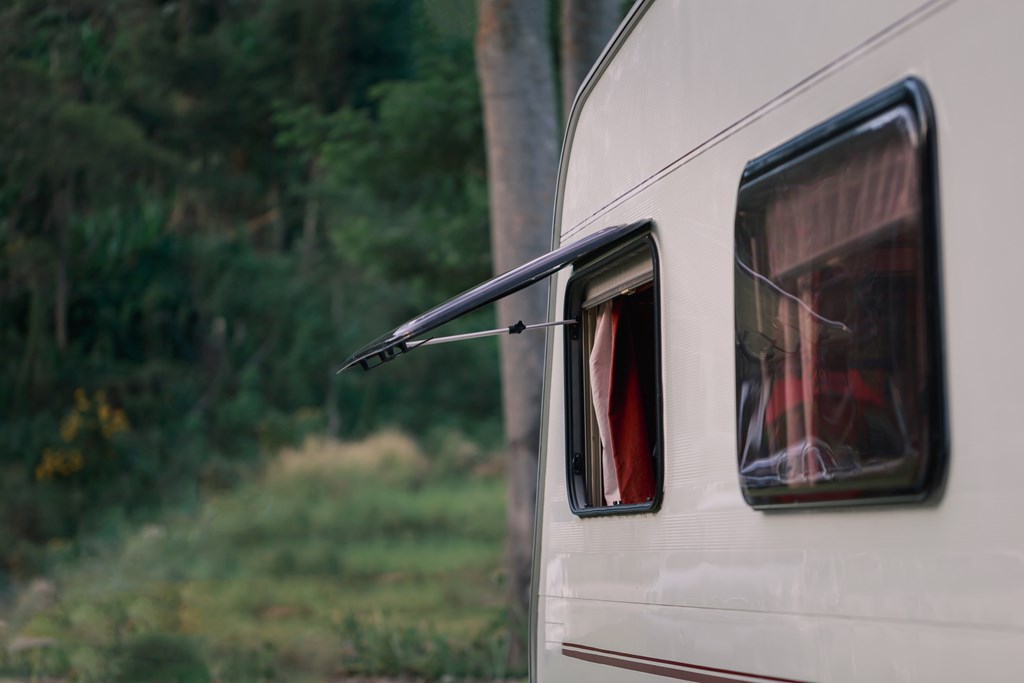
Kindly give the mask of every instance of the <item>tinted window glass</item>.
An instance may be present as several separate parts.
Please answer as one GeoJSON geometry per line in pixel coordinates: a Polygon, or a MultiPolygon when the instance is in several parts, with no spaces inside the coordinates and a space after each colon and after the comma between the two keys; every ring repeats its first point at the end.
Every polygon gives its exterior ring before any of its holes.
{"type": "Polygon", "coordinates": [[[747,177],[740,188],[736,229],[736,345],[739,469],[744,494],[753,505],[843,502],[880,498],[921,497],[933,483],[942,445],[942,415],[934,220],[929,201],[932,189],[924,120],[911,99],[862,116],[844,129],[747,177]]]}

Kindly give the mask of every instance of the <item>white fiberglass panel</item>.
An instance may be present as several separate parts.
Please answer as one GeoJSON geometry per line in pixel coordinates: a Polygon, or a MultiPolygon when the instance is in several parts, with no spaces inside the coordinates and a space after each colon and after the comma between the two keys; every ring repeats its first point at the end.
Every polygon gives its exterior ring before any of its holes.
{"type": "Polygon", "coordinates": [[[739,611],[690,609],[670,606],[613,605],[597,602],[570,605],[565,599],[549,598],[540,603],[552,620],[544,624],[538,648],[538,681],[587,681],[593,683],[646,683],[660,679],[725,683],[736,680],[751,683],[800,683],[806,681],[1017,681],[1020,636],[1007,631],[981,631],[955,626],[948,627],[911,623],[866,623],[824,616],[748,614],[739,611]]]}
{"type": "MultiPolygon", "coordinates": [[[[1024,152],[1024,91],[1013,87],[1023,57],[1015,29],[1024,23],[1024,5],[990,1],[949,3],[864,51],[698,154],[669,167],[661,176],[610,207],[577,233],[649,216],[654,219],[661,263],[666,493],[659,513],[617,518],[577,519],[565,501],[564,432],[560,333],[556,333],[546,438],[537,625],[540,680],[641,680],[640,674],[566,656],[551,638],[565,642],[808,681],[904,680],[908,681],[1013,680],[1015,652],[1024,646],[1024,533],[1017,522],[1024,513],[1018,482],[1024,481],[1024,434],[1018,426],[1024,411],[1024,365],[1014,361],[1024,329],[1019,311],[1019,160],[1024,152]],[[759,512],[745,504],[738,482],[735,428],[733,294],[733,233],[739,177],[748,161],[910,75],[921,79],[932,95],[937,125],[941,242],[950,452],[946,489],[935,504],[794,512],[759,512]]],[[[561,276],[556,297],[561,303],[567,275],[561,276]]]]}
{"type": "Polygon", "coordinates": [[[776,0],[768,3],[745,0],[659,0],[647,10],[582,103],[575,132],[568,147],[560,225],[562,234],[569,234],[610,202],[779,95],[802,84],[805,80],[921,6],[936,4],[913,0],[862,0],[858,2],[822,2],[818,0],[776,0]]]}

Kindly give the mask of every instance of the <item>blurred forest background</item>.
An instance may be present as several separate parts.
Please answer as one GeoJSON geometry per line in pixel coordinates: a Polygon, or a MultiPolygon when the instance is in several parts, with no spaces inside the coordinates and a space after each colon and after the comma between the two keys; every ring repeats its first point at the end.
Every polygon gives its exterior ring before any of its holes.
{"type": "MultiPolygon", "coordinates": [[[[509,664],[501,560],[505,509],[498,351],[492,342],[444,346],[404,358],[399,372],[333,374],[343,356],[400,322],[491,275],[484,123],[474,52],[474,0],[8,0],[0,4],[0,435],[0,674],[17,680],[230,681],[327,680],[351,674],[486,677],[522,674],[521,662],[509,664]]],[[[493,325],[494,312],[482,311],[455,324],[465,330],[493,325]]],[[[560,14],[548,8],[551,36],[558,36],[560,14]]]]}

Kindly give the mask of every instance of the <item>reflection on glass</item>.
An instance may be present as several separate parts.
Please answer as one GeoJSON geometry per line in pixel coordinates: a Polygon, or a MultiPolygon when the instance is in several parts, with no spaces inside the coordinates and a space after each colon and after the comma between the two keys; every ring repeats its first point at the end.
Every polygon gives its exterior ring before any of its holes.
{"type": "Polygon", "coordinates": [[[819,502],[904,493],[919,487],[928,458],[930,388],[925,254],[920,142],[914,110],[903,104],[745,184],[740,191],[736,232],[737,385],[740,477],[747,497],[756,503],[819,502]]]}

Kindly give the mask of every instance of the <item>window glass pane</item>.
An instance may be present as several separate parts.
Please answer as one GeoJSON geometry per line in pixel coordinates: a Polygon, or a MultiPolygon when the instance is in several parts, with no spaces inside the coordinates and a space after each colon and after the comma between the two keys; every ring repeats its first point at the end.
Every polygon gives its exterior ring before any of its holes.
{"type": "Polygon", "coordinates": [[[736,229],[736,309],[739,472],[746,497],[755,504],[818,503],[872,497],[896,497],[921,492],[928,473],[935,402],[939,391],[932,369],[930,302],[928,232],[923,201],[923,146],[915,110],[903,104],[867,119],[856,127],[754,179],[740,188],[736,229]]]}

